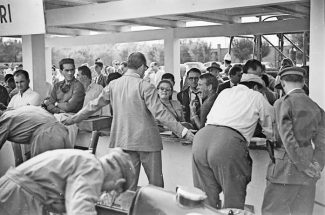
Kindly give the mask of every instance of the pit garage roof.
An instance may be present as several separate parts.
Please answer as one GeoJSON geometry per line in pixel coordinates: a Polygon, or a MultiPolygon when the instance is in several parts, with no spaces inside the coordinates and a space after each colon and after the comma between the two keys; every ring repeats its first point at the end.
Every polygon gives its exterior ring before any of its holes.
{"type": "MultiPolygon", "coordinates": [[[[238,24],[243,22],[243,17],[270,16],[276,16],[278,20],[286,20],[290,19],[294,25],[304,24],[309,23],[310,5],[310,0],[238,0],[234,1],[228,0],[43,0],[45,9],[46,31],[48,36],[53,37],[58,35],[75,36],[81,36],[97,34],[105,34],[134,31],[136,26],[147,26],[160,29],[181,28],[186,28],[190,22],[197,21],[207,22],[212,25],[219,25],[238,24]]],[[[290,30],[290,25],[288,25],[288,31],[294,31],[294,29],[290,30]]],[[[246,32],[239,32],[233,34],[242,34],[246,32]]],[[[301,31],[298,27],[296,31],[301,31]]],[[[258,31],[250,33],[260,33],[258,31]]]]}

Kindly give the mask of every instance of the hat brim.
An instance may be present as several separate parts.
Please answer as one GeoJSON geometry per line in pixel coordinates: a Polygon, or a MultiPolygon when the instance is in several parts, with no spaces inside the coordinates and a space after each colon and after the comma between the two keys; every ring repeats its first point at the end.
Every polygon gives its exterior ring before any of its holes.
{"type": "Polygon", "coordinates": [[[220,72],[224,71],[219,67],[211,66],[207,68],[207,71],[210,71],[210,69],[216,69],[220,71],[218,72],[220,72]]]}

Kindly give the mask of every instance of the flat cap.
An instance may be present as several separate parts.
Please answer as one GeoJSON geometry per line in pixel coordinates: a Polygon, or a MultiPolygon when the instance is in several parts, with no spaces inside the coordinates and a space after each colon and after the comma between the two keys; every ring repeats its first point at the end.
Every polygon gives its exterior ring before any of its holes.
{"type": "Polygon", "coordinates": [[[287,67],[283,69],[277,74],[281,77],[282,77],[286,75],[291,75],[289,74],[298,75],[304,77],[306,72],[305,69],[304,69],[300,67],[287,67]]]}

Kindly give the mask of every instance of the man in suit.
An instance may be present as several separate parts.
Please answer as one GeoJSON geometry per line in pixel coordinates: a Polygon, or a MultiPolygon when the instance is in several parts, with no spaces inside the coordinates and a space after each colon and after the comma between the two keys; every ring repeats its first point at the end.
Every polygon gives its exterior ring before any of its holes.
{"type": "Polygon", "coordinates": [[[302,89],[304,85],[304,69],[297,67],[289,67],[280,71],[279,75],[281,83],[286,95],[275,102],[274,106],[275,108],[276,122],[280,138],[281,146],[274,151],[275,162],[270,162],[268,167],[266,179],[267,179],[267,186],[265,190],[262,211],[262,215],[277,214],[285,215],[294,214],[313,214],[313,209],[315,194],[316,182],[320,177],[325,161],[325,113],[319,106],[306,95],[302,89]]]}
{"type": "Polygon", "coordinates": [[[78,113],[63,122],[68,125],[79,122],[106,105],[110,104],[113,112],[113,118],[110,135],[110,147],[121,147],[124,151],[130,155],[136,170],[136,184],[131,188],[135,191],[140,171],[141,162],[142,163],[150,184],[162,187],[164,186],[163,180],[162,169],[161,151],[163,147],[158,127],[155,120],[166,126],[174,132],[177,136],[186,138],[191,141],[194,137],[193,133],[181,125],[169,111],[165,107],[160,100],[155,86],[142,79],[147,68],[146,64],[146,60],[143,54],[139,52],[135,52],[130,55],[128,59],[128,69],[126,73],[118,79],[112,81],[108,86],[104,88],[98,98],[92,101],[78,113]]]}
{"type": "MultiPolygon", "coordinates": [[[[178,100],[181,104],[183,108],[184,115],[185,121],[192,124],[191,118],[191,114],[192,116],[196,115],[199,115],[200,111],[199,112],[200,108],[202,102],[200,96],[199,98],[199,93],[200,93],[197,88],[198,87],[198,83],[201,72],[198,68],[192,68],[188,71],[187,75],[187,79],[189,84],[189,87],[183,90],[177,94],[177,98],[178,100]],[[190,104],[194,99],[195,102],[197,107],[196,109],[196,113],[191,113],[190,104]]],[[[193,127],[197,128],[196,127],[195,124],[193,122],[193,127]]]]}
{"type": "Polygon", "coordinates": [[[230,68],[229,75],[229,80],[221,84],[220,85],[218,89],[218,93],[219,93],[223,90],[227,88],[230,88],[237,85],[240,81],[242,76],[243,70],[241,66],[241,65],[237,64],[239,65],[234,65],[234,66],[230,68]]]}

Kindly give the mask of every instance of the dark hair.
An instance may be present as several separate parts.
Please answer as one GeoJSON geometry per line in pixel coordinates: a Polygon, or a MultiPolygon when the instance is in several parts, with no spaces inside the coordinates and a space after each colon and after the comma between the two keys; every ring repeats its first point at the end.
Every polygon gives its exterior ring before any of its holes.
{"type": "Polygon", "coordinates": [[[162,80],[167,79],[171,79],[173,83],[175,83],[175,79],[173,74],[169,73],[164,73],[162,76],[162,80]]]}
{"type": "Polygon", "coordinates": [[[4,79],[6,83],[8,80],[9,79],[13,79],[13,75],[11,74],[6,74],[4,79]]]}
{"type": "Polygon", "coordinates": [[[191,72],[197,73],[201,75],[201,71],[197,68],[192,68],[187,72],[187,75],[188,77],[191,72]]]}
{"type": "Polygon", "coordinates": [[[247,61],[243,67],[243,73],[246,73],[246,75],[249,68],[250,68],[254,70],[257,70],[257,67],[260,67],[262,70],[262,66],[261,62],[255,59],[251,59],[247,61]]]}
{"type": "Polygon", "coordinates": [[[264,82],[267,88],[269,85],[269,79],[267,75],[266,74],[262,74],[261,78],[264,82]]]}
{"type": "Polygon", "coordinates": [[[215,92],[218,89],[219,83],[216,77],[210,73],[204,73],[206,74],[202,74],[200,77],[201,80],[204,79],[206,80],[206,85],[209,86],[207,85],[212,85],[212,88],[215,92]]]}
{"type": "Polygon", "coordinates": [[[224,60],[226,64],[230,64],[232,62],[228,60],[224,60]]]}
{"type": "Polygon", "coordinates": [[[65,58],[61,60],[60,59],[59,66],[60,70],[63,70],[63,65],[66,64],[71,64],[75,67],[74,59],[70,58],[65,58]]]}
{"type": "Polygon", "coordinates": [[[253,89],[255,85],[260,89],[264,88],[263,87],[262,85],[258,83],[253,81],[248,81],[250,82],[241,82],[239,83],[246,86],[250,89],[253,89]]]}
{"type": "Polygon", "coordinates": [[[239,64],[238,64],[234,65],[234,66],[230,68],[228,75],[231,76],[237,75],[236,74],[237,72],[241,72],[243,69],[241,65],[239,64]]]}
{"type": "Polygon", "coordinates": [[[95,65],[100,66],[98,67],[103,68],[103,63],[99,61],[95,62],[95,65]]]}
{"type": "Polygon", "coordinates": [[[81,74],[87,76],[87,79],[88,77],[91,81],[92,78],[90,69],[86,66],[85,65],[83,66],[78,67],[78,71],[81,71],[81,74]]]}
{"type": "Polygon", "coordinates": [[[25,76],[26,80],[29,80],[29,75],[27,71],[23,70],[18,70],[14,72],[13,74],[14,78],[16,76],[22,75],[25,76]]]}
{"type": "Polygon", "coordinates": [[[280,78],[280,79],[288,82],[300,83],[304,83],[304,77],[299,75],[293,74],[287,74],[289,75],[285,75],[281,77],[280,78]]]}
{"type": "Polygon", "coordinates": [[[133,52],[135,53],[131,53],[128,58],[128,63],[127,61],[128,68],[133,69],[137,69],[141,67],[142,65],[146,65],[146,59],[144,55],[140,52],[133,52]]]}
{"type": "Polygon", "coordinates": [[[294,65],[291,59],[287,58],[285,58],[281,61],[281,65],[284,64],[283,67],[284,68],[289,67],[293,67],[294,65]]]}

